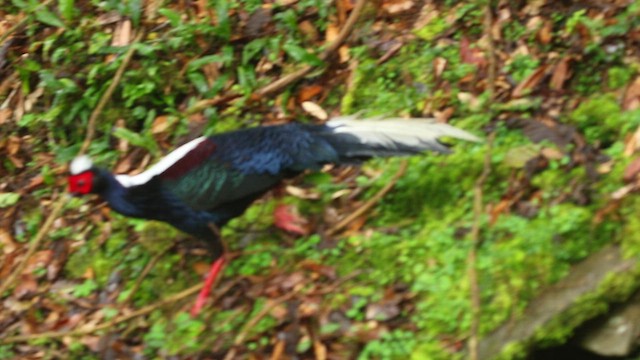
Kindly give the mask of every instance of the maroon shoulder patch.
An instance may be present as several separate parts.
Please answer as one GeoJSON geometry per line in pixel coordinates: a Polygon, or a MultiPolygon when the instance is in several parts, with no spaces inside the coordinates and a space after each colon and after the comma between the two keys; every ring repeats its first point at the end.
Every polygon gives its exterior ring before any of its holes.
{"type": "Polygon", "coordinates": [[[162,179],[176,179],[198,166],[212,154],[216,149],[217,145],[208,139],[206,139],[198,144],[195,148],[190,151],[159,175],[162,179]]]}

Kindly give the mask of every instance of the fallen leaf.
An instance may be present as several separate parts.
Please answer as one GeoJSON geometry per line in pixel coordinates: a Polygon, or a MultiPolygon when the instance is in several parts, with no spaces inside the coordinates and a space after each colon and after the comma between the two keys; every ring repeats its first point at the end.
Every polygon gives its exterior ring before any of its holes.
{"type": "Polygon", "coordinates": [[[549,20],[545,20],[543,24],[538,31],[537,36],[540,42],[545,45],[550,43],[552,39],[553,35],[553,22],[549,20]]]}
{"type": "Polygon", "coordinates": [[[308,189],[298,187],[290,185],[287,185],[285,188],[286,192],[291,195],[301,199],[313,200],[317,200],[321,198],[321,194],[315,189],[310,188],[308,189]]]}
{"type": "Polygon", "coordinates": [[[366,320],[386,321],[396,317],[400,314],[400,310],[399,306],[395,303],[391,302],[392,303],[378,304],[369,304],[366,309],[365,316],[366,320]]]}
{"type": "Polygon", "coordinates": [[[13,113],[13,111],[9,108],[3,108],[5,109],[0,109],[0,124],[3,124],[7,122],[13,113]]]}
{"type": "Polygon", "coordinates": [[[22,274],[29,274],[33,273],[36,269],[44,268],[51,262],[53,255],[53,250],[42,250],[33,254],[27,261],[26,266],[22,274]]]}
{"type": "Polygon", "coordinates": [[[550,88],[557,91],[562,90],[565,82],[568,78],[570,74],[569,71],[569,67],[570,57],[564,57],[555,67],[552,74],[550,82],[550,88]]]}
{"type": "Polygon", "coordinates": [[[5,254],[8,254],[13,252],[19,245],[13,238],[13,237],[10,232],[3,228],[0,228],[0,244],[2,244],[2,249],[5,254]]]}
{"type": "Polygon", "coordinates": [[[623,99],[622,106],[624,110],[634,110],[640,108],[640,77],[636,77],[636,78],[627,88],[623,99]]]}
{"type": "Polygon", "coordinates": [[[324,89],[325,88],[319,85],[309,85],[307,86],[303,86],[298,93],[297,96],[299,102],[302,103],[311,99],[320,94],[321,94],[324,89]]]}
{"type": "Polygon", "coordinates": [[[32,275],[28,274],[24,274],[20,276],[20,280],[15,288],[13,292],[14,295],[17,299],[22,300],[32,297],[36,293],[37,289],[37,283],[35,279],[32,275]]]}
{"type": "Polygon", "coordinates": [[[385,11],[391,15],[395,15],[399,13],[405,12],[412,9],[415,5],[414,1],[410,0],[398,0],[394,1],[385,1],[382,7],[385,11]]]}
{"type": "Polygon", "coordinates": [[[480,49],[476,47],[472,47],[470,42],[468,38],[463,37],[460,42],[460,56],[463,63],[473,64],[479,67],[486,65],[486,60],[483,53],[480,49]]]}
{"type": "Polygon", "coordinates": [[[635,158],[625,169],[623,175],[623,180],[627,183],[631,182],[632,181],[637,178],[637,177],[640,172],[640,158],[635,158]]]}
{"type": "Polygon", "coordinates": [[[525,145],[523,146],[515,147],[508,150],[504,158],[504,164],[510,167],[516,168],[520,168],[524,167],[527,162],[532,159],[539,155],[539,151],[538,147],[531,145],[525,145]]]}
{"type": "Polygon", "coordinates": [[[9,136],[8,141],[6,145],[6,150],[8,155],[13,155],[17,154],[20,148],[21,144],[21,140],[19,137],[15,136],[11,135],[13,136],[9,136]]]}
{"type": "Polygon", "coordinates": [[[512,92],[512,97],[517,98],[521,97],[528,93],[534,89],[540,84],[546,73],[548,66],[543,64],[534,71],[525,79],[519,84],[516,87],[512,92]]]}
{"type": "Polygon", "coordinates": [[[168,116],[164,115],[160,115],[162,116],[157,116],[154,120],[151,127],[151,131],[153,134],[157,134],[162,133],[168,130],[172,124],[173,123],[168,120],[168,116]]]}

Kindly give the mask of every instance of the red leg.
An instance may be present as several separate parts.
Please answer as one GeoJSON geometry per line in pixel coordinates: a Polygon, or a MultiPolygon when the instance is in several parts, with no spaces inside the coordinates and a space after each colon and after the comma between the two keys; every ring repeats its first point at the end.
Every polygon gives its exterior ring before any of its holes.
{"type": "Polygon", "coordinates": [[[212,265],[210,269],[204,284],[191,310],[191,316],[195,317],[199,314],[211,292],[211,289],[224,266],[225,261],[224,256],[220,256],[212,265]]]}

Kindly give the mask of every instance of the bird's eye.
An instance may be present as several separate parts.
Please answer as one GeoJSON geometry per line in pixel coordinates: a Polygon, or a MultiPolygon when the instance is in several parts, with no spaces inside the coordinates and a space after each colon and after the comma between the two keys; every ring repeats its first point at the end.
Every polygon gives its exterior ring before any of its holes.
{"type": "Polygon", "coordinates": [[[83,186],[85,185],[85,181],[84,180],[80,180],[79,182],[78,180],[78,186],[83,186]]]}

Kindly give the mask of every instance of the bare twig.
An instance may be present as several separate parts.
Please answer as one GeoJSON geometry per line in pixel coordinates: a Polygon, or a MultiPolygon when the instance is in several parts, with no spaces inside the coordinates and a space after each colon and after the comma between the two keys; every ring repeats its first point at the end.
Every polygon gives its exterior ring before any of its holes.
{"type": "Polygon", "coordinates": [[[407,160],[403,160],[398,170],[391,180],[377,193],[373,197],[360,207],[353,212],[348,216],[342,220],[326,232],[330,235],[333,235],[342,229],[350,223],[369,210],[387,194],[404,174],[407,170],[408,164],[407,160]]]}
{"type": "MultiPolygon", "coordinates": [[[[480,234],[480,223],[483,212],[483,187],[491,170],[491,151],[495,134],[492,132],[489,136],[487,143],[487,150],[484,160],[483,170],[474,187],[474,203],[473,207],[474,215],[474,219],[471,231],[471,237],[472,245],[467,260],[467,268],[470,285],[470,296],[472,316],[468,346],[470,360],[479,360],[478,346],[479,342],[479,332],[481,309],[481,299],[478,281],[477,264],[477,251],[481,243],[480,234]]],[[[487,40],[488,71],[487,86],[487,90],[492,101],[495,97],[496,63],[495,43],[493,37],[493,14],[490,1],[485,8],[484,30],[487,40]]]]}
{"type": "Polygon", "coordinates": [[[470,235],[472,244],[467,260],[467,269],[470,286],[470,295],[472,316],[471,323],[470,335],[468,344],[469,348],[469,358],[472,360],[478,360],[478,349],[479,331],[481,307],[481,301],[477,270],[477,250],[481,243],[480,234],[480,228],[481,218],[483,214],[483,187],[491,171],[491,149],[495,133],[491,133],[488,138],[487,143],[487,149],[484,160],[483,171],[476,181],[474,188],[474,202],[473,204],[474,218],[470,235]]]}
{"type": "Polygon", "coordinates": [[[140,29],[136,37],[130,45],[126,53],[109,86],[100,99],[97,105],[94,109],[89,119],[86,132],[85,139],[79,152],[81,154],[87,150],[95,134],[96,121],[105,106],[110,99],[116,87],[119,83],[125,70],[129,63],[135,51],[135,44],[139,42],[144,35],[144,30],[140,29]]]}
{"type": "Polygon", "coordinates": [[[293,291],[273,300],[269,303],[264,306],[260,311],[247,322],[239,332],[234,339],[232,347],[229,351],[225,356],[223,360],[231,360],[236,358],[237,346],[243,343],[246,337],[250,331],[254,329],[257,323],[263,318],[268,315],[270,311],[274,309],[277,306],[290,299],[299,292],[297,291],[293,291]]]}
{"type": "MultiPolygon", "coordinates": [[[[21,335],[9,337],[0,340],[0,344],[23,342],[38,339],[52,339],[70,336],[79,336],[93,333],[102,330],[108,329],[122,323],[137,317],[145,315],[159,308],[186,298],[198,292],[203,285],[202,283],[170,296],[153,304],[149,305],[125,315],[120,316],[112,320],[98,325],[67,331],[56,331],[25,335],[21,335]]],[[[237,282],[231,282],[217,293],[217,299],[227,292],[237,282]]]]}
{"type": "Polygon", "coordinates": [[[151,270],[157,263],[162,257],[171,247],[167,247],[162,251],[157,253],[147,264],[138,278],[137,278],[135,283],[126,299],[122,302],[121,307],[126,306],[131,300],[141,285],[142,282],[146,277],[151,270]]]}
{"type": "MultiPolygon", "coordinates": [[[[330,44],[326,48],[319,56],[320,60],[325,60],[340,47],[351,33],[356,22],[359,17],[366,2],[366,0],[358,0],[341,30],[337,38],[330,44]]],[[[308,65],[260,89],[256,93],[261,96],[279,91],[291,83],[296,81],[303,77],[313,69],[313,66],[308,65]]]]}
{"type": "Polygon", "coordinates": [[[60,196],[54,206],[42,227],[31,242],[28,251],[14,270],[0,286],[0,296],[8,289],[12,286],[14,282],[17,278],[24,270],[30,257],[32,256],[39,247],[52,225],[54,220],[57,218],[63,206],[68,201],[64,196],[60,196]]]}

